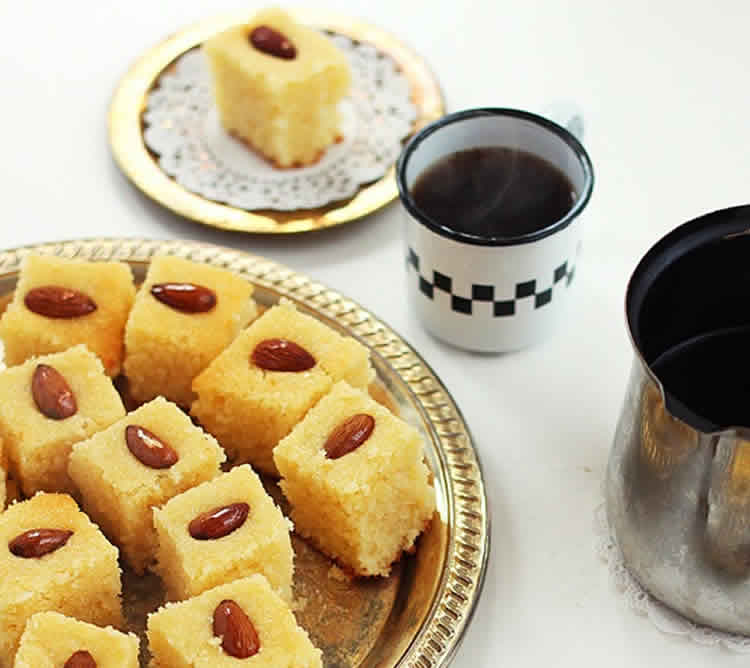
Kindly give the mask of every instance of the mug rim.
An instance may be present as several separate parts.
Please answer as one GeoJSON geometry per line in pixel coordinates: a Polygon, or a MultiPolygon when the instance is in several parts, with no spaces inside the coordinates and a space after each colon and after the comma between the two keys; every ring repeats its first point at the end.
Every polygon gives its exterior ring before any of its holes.
{"type": "Polygon", "coordinates": [[[510,246],[534,242],[552,235],[566,228],[574,221],[587,205],[593,191],[594,173],[590,157],[581,143],[569,130],[544,117],[521,109],[497,107],[481,107],[450,113],[425,126],[407,142],[396,164],[396,179],[401,201],[412,218],[437,234],[458,242],[482,246],[510,246]],[[440,224],[423,212],[416,204],[406,183],[406,170],[410,157],[423,141],[437,131],[448,125],[474,118],[488,116],[505,116],[529,121],[558,136],[572,149],[583,169],[585,181],[583,190],[570,210],[560,219],[538,230],[520,235],[498,236],[481,236],[458,231],[440,224]]]}

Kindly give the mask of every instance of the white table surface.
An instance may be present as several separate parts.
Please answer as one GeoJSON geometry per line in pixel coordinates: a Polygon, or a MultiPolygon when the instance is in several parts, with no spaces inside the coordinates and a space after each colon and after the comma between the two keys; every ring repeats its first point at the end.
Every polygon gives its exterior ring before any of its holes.
{"type": "Polygon", "coordinates": [[[30,2],[0,1],[0,80],[5,91],[0,115],[2,216],[0,247],[87,236],[135,236],[201,239],[264,255],[317,279],[361,302],[412,342],[442,378],[464,412],[482,456],[493,521],[493,550],[482,601],[454,666],[517,666],[745,666],[747,658],[664,635],[626,606],[594,552],[592,522],[631,359],[623,313],[623,296],[628,276],[645,250],[672,227],[704,212],[750,200],[750,168],[747,78],[750,62],[747,40],[750,6],[745,0],[696,3],[677,0],[612,2],[597,0],[475,0],[470,7],[454,0],[328,0],[326,7],[358,16],[392,31],[421,53],[440,77],[449,110],[488,105],[541,109],[552,100],[573,100],[586,111],[586,142],[598,179],[587,214],[584,253],[575,277],[576,301],[567,326],[555,339],[528,351],[504,356],[473,355],[439,344],[422,330],[405,304],[400,212],[397,203],[360,222],[315,234],[274,238],[217,232],[178,218],[141,196],[119,172],[110,157],[106,131],[106,108],[119,77],[141,52],[172,31],[219,9],[254,5],[250,2],[211,3],[198,0],[30,2]]]}

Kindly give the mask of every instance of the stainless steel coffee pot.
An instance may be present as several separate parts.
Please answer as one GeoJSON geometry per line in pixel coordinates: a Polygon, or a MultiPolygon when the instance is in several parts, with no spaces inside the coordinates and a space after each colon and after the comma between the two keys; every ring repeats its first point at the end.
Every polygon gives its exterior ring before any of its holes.
{"type": "Polygon", "coordinates": [[[631,278],[626,297],[626,315],[635,358],[608,465],[606,492],[608,520],[630,571],[652,595],[691,620],[731,632],[750,634],[750,381],[750,205],[719,211],[680,226],[656,244],[643,258],[631,278]],[[655,361],[686,344],[719,332],[747,338],[747,352],[738,354],[731,369],[718,370],[709,387],[689,388],[691,368],[666,386],[654,371],[655,361]],[[743,384],[748,396],[746,419],[724,425],[716,418],[727,391],[742,392],[743,384]],[[715,415],[706,415],[707,406],[695,405],[699,396],[710,397],[715,415]]]}

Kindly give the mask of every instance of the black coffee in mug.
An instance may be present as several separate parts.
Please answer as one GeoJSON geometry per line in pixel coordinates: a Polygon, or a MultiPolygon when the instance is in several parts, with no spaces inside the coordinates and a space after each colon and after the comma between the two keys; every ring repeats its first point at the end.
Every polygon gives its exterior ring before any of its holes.
{"type": "Polygon", "coordinates": [[[518,237],[543,229],[562,219],[572,208],[577,196],[572,183],[562,171],[543,158],[522,150],[497,146],[488,146],[455,152],[443,157],[426,169],[416,180],[410,191],[415,203],[434,222],[462,233],[485,237],[518,237]]]}

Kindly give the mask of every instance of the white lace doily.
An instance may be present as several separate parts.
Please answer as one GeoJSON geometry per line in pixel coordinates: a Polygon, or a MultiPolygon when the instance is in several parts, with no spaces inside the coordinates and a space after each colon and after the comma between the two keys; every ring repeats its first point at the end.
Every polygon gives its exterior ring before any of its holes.
{"type": "Polygon", "coordinates": [[[607,519],[605,503],[603,503],[595,510],[595,529],[597,536],[596,552],[607,565],[612,581],[623,594],[630,608],[649,619],[658,630],[666,634],[683,636],[701,645],[720,646],[737,653],[750,654],[750,637],[728,633],[692,622],[657,600],[644,589],[630,572],[624,562],[623,556],[610,529],[607,519]]]}
{"type": "Polygon", "coordinates": [[[354,41],[343,35],[326,33],[348,58],[352,76],[352,89],[341,105],[343,141],[330,147],[316,164],[298,169],[277,169],[226,133],[220,125],[212,94],[210,70],[202,50],[197,47],[177,59],[174,67],[160,77],[158,86],[149,94],[144,115],[144,140],[148,148],[157,154],[160,167],[186,189],[208,199],[246,210],[268,209],[287,210],[314,208],[354,196],[360,186],[381,178],[397,159],[404,140],[411,131],[418,112],[411,100],[410,84],[394,60],[371,45],[354,41]]]}

